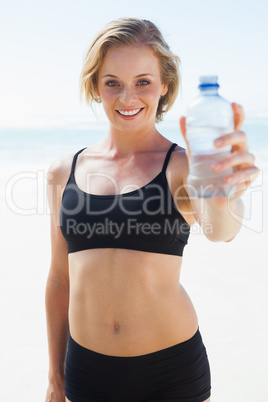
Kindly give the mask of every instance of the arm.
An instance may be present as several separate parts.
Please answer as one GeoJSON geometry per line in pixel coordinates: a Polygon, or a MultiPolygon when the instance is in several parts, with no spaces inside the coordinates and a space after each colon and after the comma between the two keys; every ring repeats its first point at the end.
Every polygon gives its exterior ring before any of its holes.
{"type": "MultiPolygon", "coordinates": [[[[259,171],[254,165],[254,156],[248,152],[248,145],[245,133],[241,131],[235,131],[234,133],[228,134],[221,137],[221,143],[215,144],[218,148],[228,145],[232,146],[231,155],[223,160],[220,167],[213,166],[213,169],[218,172],[223,171],[231,167],[233,171],[232,175],[225,177],[226,182],[237,185],[235,195],[231,198],[214,197],[210,199],[194,198],[188,195],[191,205],[192,213],[195,219],[201,226],[207,238],[213,241],[229,241],[234,238],[241,228],[243,216],[243,204],[240,198],[250,184],[257,178],[259,171]],[[236,219],[239,215],[240,219],[236,219]]],[[[236,104],[233,104],[235,130],[239,130],[243,124],[244,114],[242,107],[236,104]]],[[[185,117],[181,117],[180,122],[181,130],[187,145],[187,156],[189,157],[190,153],[187,142],[185,123],[185,117]]],[[[184,188],[187,193],[187,172],[184,178],[184,188]]]]}
{"type": "Polygon", "coordinates": [[[241,228],[244,209],[243,203],[241,199],[225,201],[227,200],[220,200],[191,198],[191,206],[195,219],[201,226],[206,237],[210,240],[215,242],[224,241],[230,241],[234,238],[241,228]],[[236,218],[239,217],[239,220],[236,218]]]}
{"type": "Polygon", "coordinates": [[[59,166],[58,163],[53,163],[48,171],[47,190],[47,195],[51,218],[51,263],[46,288],[45,302],[46,308],[47,329],[49,360],[49,382],[45,402],[65,402],[65,397],[64,366],[69,333],[68,322],[69,291],[68,258],[67,244],[61,232],[59,225],[59,214],[61,202],[62,185],[64,178],[63,167],[59,166]]]}

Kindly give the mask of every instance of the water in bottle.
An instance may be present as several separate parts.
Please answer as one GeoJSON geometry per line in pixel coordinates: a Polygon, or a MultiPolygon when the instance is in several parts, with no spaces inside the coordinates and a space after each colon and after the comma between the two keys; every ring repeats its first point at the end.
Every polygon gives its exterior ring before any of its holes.
{"type": "Polygon", "coordinates": [[[233,115],[233,111],[230,103],[221,97],[218,93],[219,84],[216,76],[200,76],[199,94],[190,104],[186,113],[186,136],[189,144],[191,156],[190,159],[190,171],[188,177],[188,188],[190,195],[194,197],[209,198],[215,196],[228,197],[232,195],[233,191],[233,185],[229,185],[224,182],[224,177],[232,173],[232,168],[219,173],[213,171],[211,165],[223,158],[230,153],[231,147],[217,148],[214,145],[214,140],[220,136],[234,131],[233,115]]]}

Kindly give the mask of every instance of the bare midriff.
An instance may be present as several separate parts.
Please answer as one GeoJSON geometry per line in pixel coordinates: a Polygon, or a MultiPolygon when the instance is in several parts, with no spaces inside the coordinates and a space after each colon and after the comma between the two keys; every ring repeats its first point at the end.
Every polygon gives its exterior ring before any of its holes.
{"type": "Polygon", "coordinates": [[[70,295],[69,316],[70,334],[75,341],[84,347],[100,353],[115,356],[136,356],[157,351],[190,339],[198,329],[198,322],[195,310],[189,296],[179,282],[182,257],[171,255],[122,249],[105,249],[85,250],[69,254],[70,295]]]}

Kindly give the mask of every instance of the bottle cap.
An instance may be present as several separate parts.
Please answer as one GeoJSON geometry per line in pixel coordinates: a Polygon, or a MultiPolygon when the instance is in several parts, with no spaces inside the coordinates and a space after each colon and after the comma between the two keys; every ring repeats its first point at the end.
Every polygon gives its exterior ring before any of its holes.
{"type": "Polygon", "coordinates": [[[207,75],[205,76],[200,76],[199,81],[200,82],[198,88],[216,87],[217,88],[219,87],[218,80],[218,76],[214,75],[207,75]]]}

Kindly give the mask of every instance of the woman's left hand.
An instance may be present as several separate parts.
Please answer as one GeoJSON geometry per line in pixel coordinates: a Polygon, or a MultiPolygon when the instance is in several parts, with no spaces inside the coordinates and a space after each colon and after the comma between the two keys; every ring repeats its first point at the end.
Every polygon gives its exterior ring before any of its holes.
{"type": "MultiPolygon", "coordinates": [[[[231,152],[230,156],[226,157],[213,166],[212,164],[212,169],[216,172],[222,172],[229,168],[233,169],[232,175],[227,175],[224,179],[225,183],[236,185],[236,189],[235,193],[232,197],[232,199],[236,199],[240,197],[257,177],[259,173],[259,169],[254,165],[255,159],[254,155],[248,151],[248,143],[246,134],[240,130],[242,126],[245,117],[243,109],[240,105],[232,102],[232,106],[234,114],[234,132],[224,135],[215,140],[214,145],[218,148],[224,147],[231,144],[231,152]]],[[[181,131],[186,141],[185,117],[181,117],[180,121],[181,131]]]]}

